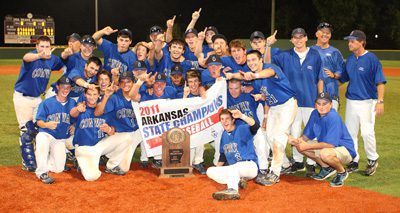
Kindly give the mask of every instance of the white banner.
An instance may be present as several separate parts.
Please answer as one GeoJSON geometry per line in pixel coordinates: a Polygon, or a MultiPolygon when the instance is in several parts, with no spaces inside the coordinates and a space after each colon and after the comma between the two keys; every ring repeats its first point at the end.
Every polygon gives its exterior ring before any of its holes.
{"type": "Polygon", "coordinates": [[[172,128],[179,127],[190,134],[190,138],[191,148],[199,146],[212,141],[217,137],[218,133],[224,131],[219,121],[219,112],[226,108],[227,102],[227,84],[225,80],[217,81],[212,87],[207,90],[207,98],[205,99],[198,97],[182,99],[164,99],[147,101],[139,103],[133,103],[134,110],[142,137],[145,142],[146,151],[148,156],[161,155],[162,149],[162,134],[172,128]]]}

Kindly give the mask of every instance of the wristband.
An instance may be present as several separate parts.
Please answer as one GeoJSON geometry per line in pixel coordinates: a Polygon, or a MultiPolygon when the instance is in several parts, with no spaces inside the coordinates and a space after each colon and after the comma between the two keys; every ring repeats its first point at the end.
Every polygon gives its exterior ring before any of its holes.
{"type": "Polygon", "coordinates": [[[241,120],[245,120],[245,119],[247,116],[243,114],[242,113],[241,120]]]}
{"type": "Polygon", "coordinates": [[[88,88],[89,84],[90,83],[85,82],[83,86],[84,88],[88,88]]]}

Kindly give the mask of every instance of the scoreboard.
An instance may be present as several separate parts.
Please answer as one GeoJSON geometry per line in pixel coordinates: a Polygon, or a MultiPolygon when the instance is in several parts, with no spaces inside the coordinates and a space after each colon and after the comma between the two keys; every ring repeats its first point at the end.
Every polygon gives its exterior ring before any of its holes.
{"type": "Polygon", "coordinates": [[[32,14],[28,13],[26,17],[20,16],[15,16],[7,15],[4,20],[4,44],[35,44],[38,37],[43,36],[47,36],[51,39],[51,43],[54,44],[55,40],[55,26],[54,19],[49,16],[45,17],[43,16],[34,18],[32,14]]]}

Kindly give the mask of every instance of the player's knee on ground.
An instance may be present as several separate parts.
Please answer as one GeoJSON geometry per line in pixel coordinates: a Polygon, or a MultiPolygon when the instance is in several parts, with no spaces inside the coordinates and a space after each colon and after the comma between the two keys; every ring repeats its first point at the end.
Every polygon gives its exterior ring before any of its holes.
{"type": "Polygon", "coordinates": [[[101,176],[101,172],[97,174],[94,174],[84,175],[84,179],[87,181],[96,181],[101,176]]]}

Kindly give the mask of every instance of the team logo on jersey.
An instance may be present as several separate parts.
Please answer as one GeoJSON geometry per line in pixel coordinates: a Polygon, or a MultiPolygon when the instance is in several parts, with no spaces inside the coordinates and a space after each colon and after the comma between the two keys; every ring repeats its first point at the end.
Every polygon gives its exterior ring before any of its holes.
{"type": "Polygon", "coordinates": [[[214,56],[213,55],[211,59],[214,63],[216,61],[216,57],[214,56]]]}
{"type": "Polygon", "coordinates": [[[138,62],[137,66],[140,67],[141,67],[141,62],[138,62]]]}
{"type": "Polygon", "coordinates": [[[364,68],[365,67],[359,67],[358,70],[361,71],[365,71],[364,68]]]}
{"type": "Polygon", "coordinates": [[[313,70],[313,68],[310,64],[308,67],[307,65],[307,69],[312,70],[313,70]]]}
{"type": "Polygon", "coordinates": [[[211,134],[213,138],[216,138],[218,135],[217,131],[215,129],[211,128],[211,134]]]}
{"type": "Polygon", "coordinates": [[[331,56],[331,53],[327,53],[324,55],[328,56],[331,56]]]}

